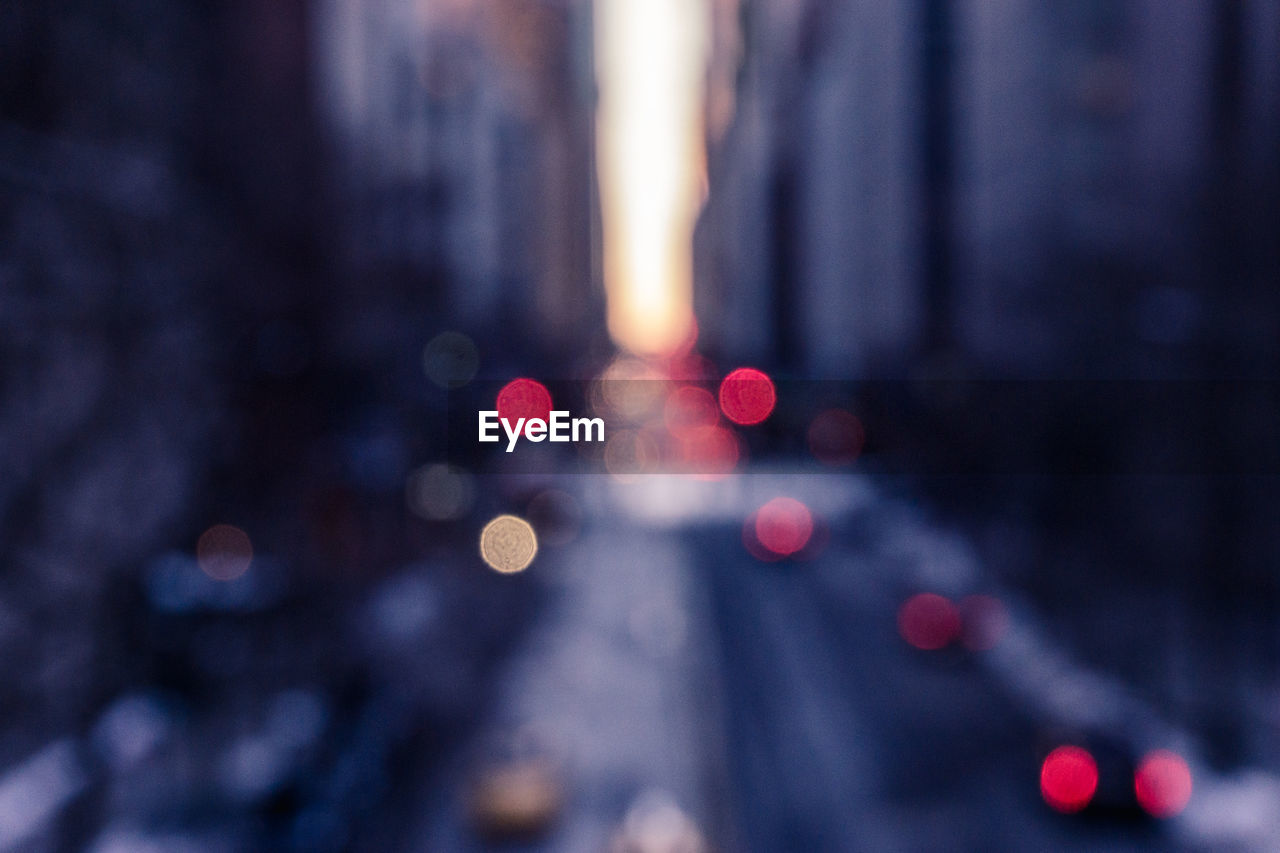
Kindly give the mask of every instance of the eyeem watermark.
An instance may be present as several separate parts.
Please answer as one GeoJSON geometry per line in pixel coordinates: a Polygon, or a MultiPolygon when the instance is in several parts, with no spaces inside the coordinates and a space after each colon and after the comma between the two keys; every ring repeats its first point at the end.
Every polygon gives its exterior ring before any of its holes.
{"type": "Polygon", "coordinates": [[[479,411],[478,440],[483,443],[500,442],[499,425],[509,440],[505,452],[512,453],[521,435],[535,443],[546,440],[557,443],[578,442],[604,442],[604,422],[602,418],[572,418],[568,411],[552,410],[547,420],[540,418],[518,418],[513,425],[509,418],[500,417],[497,410],[479,411]]]}

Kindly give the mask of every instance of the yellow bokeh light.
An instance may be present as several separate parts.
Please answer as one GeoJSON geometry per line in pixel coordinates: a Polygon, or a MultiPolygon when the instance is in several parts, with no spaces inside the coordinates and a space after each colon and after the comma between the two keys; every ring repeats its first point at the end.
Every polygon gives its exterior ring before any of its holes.
{"type": "Polygon", "coordinates": [[[512,515],[499,515],[490,521],[482,530],[480,540],[480,553],[485,562],[496,571],[506,574],[516,573],[524,570],[531,564],[538,551],[537,536],[528,521],[512,515]]]}

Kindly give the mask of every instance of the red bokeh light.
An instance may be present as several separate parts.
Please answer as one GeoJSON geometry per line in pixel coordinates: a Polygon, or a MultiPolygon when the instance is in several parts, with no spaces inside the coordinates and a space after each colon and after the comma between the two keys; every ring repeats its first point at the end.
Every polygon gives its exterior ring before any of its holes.
{"type": "Polygon", "coordinates": [[[899,609],[897,622],[900,634],[906,642],[916,648],[924,650],[935,650],[943,648],[956,639],[960,632],[961,622],[958,610],[949,599],[935,593],[920,593],[909,598],[899,609]]]}
{"type": "Polygon", "coordinates": [[[664,411],[664,421],[672,435],[680,439],[693,439],[701,432],[715,426],[719,419],[719,411],[715,399],[709,391],[695,386],[684,386],[675,390],[668,396],[664,411]]]}
{"type": "Polygon", "coordinates": [[[1002,602],[997,598],[987,595],[970,595],[961,600],[958,607],[962,622],[961,639],[964,646],[972,651],[983,651],[993,649],[1004,635],[1008,627],[1008,614],[1002,602]]]}
{"type": "Polygon", "coordinates": [[[553,406],[551,394],[543,384],[528,378],[516,378],[503,387],[498,393],[495,406],[499,417],[505,419],[514,426],[518,419],[523,418],[527,420],[537,418],[547,421],[553,406]]]}
{"type": "Polygon", "coordinates": [[[751,368],[738,368],[730,373],[721,383],[719,391],[720,408],[728,419],[740,425],[755,425],[766,419],[773,410],[777,399],[773,382],[764,372],[751,368]]]}
{"type": "Polygon", "coordinates": [[[858,457],[864,445],[865,435],[861,421],[850,412],[840,409],[832,409],[819,413],[811,423],[807,432],[807,438],[810,450],[816,459],[824,465],[835,467],[851,465],[858,457]]]}
{"type": "Polygon", "coordinates": [[[1040,785],[1042,796],[1049,806],[1062,813],[1073,813],[1081,811],[1090,803],[1097,789],[1099,776],[1096,762],[1088,751],[1080,747],[1067,745],[1056,748],[1046,757],[1041,768],[1040,785]]]}
{"type": "Polygon", "coordinates": [[[706,479],[716,479],[727,475],[738,465],[740,451],[737,437],[729,430],[721,426],[711,426],[694,432],[690,437],[680,440],[679,445],[680,460],[685,471],[706,479]]]}
{"type": "Polygon", "coordinates": [[[756,512],[753,526],[756,539],[765,550],[780,557],[790,556],[801,550],[808,542],[814,530],[813,516],[804,504],[792,498],[780,497],[769,501],[756,512]]]}
{"type": "Polygon", "coordinates": [[[1168,818],[1181,813],[1190,800],[1192,789],[1192,776],[1187,764],[1178,754],[1165,750],[1157,750],[1146,755],[1139,764],[1135,772],[1135,792],[1138,803],[1147,812],[1156,818],[1168,818]]]}

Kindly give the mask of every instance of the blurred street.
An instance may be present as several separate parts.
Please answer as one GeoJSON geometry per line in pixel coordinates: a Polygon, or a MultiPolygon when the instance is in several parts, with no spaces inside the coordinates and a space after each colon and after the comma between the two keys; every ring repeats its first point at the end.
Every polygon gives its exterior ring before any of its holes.
{"type": "Polygon", "coordinates": [[[0,853],[479,853],[727,853],[1081,851],[1272,853],[1280,849],[1280,533],[1280,0],[883,0],[233,0],[10,1],[0,6],[0,681],[0,853]],[[556,418],[587,429],[557,437],[556,418]]]}
{"type": "MultiPolygon", "coordinates": [[[[795,475],[758,473],[749,480],[709,484],[665,477],[593,492],[585,539],[556,556],[556,604],[543,614],[531,640],[499,679],[498,701],[481,744],[523,732],[525,756],[551,761],[569,798],[571,818],[542,840],[515,850],[607,850],[627,812],[656,791],[684,809],[723,849],[766,850],[1180,850],[1269,850],[1280,838],[1280,778],[1260,768],[1245,768],[1227,777],[1197,766],[1200,805],[1172,826],[1159,826],[1119,807],[1092,817],[1085,825],[1047,810],[1037,791],[1037,745],[1062,732],[1112,733],[1111,748],[1134,751],[1160,739],[1194,755],[1195,737],[1171,725],[1119,680],[1083,667],[1038,628],[1036,617],[1020,601],[1000,624],[998,645],[925,653],[903,641],[893,619],[899,603],[915,588],[940,589],[957,598],[976,591],[1005,594],[962,535],[940,528],[900,499],[888,498],[866,478],[832,477],[814,482],[795,475]],[[799,495],[831,522],[832,535],[819,560],[760,564],[742,547],[739,518],[777,492],[799,495]],[[1243,800],[1246,811],[1223,810],[1214,800],[1243,800]]],[[[456,792],[466,790],[465,768],[454,774],[425,849],[478,849],[456,792]]]]}

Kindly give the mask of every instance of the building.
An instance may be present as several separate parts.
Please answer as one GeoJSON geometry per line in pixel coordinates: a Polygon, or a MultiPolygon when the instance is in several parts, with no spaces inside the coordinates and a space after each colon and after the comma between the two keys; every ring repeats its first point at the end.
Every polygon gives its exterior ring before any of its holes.
{"type": "MultiPolygon", "coordinates": [[[[705,347],[729,361],[770,364],[815,375],[848,376],[914,349],[920,333],[922,308],[918,286],[920,235],[914,227],[921,181],[915,161],[920,115],[912,96],[918,76],[911,18],[902,4],[828,4],[767,2],[742,4],[739,14],[742,62],[736,73],[735,115],[721,139],[710,139],[708,157],[711,194],[698,234],[698,312],[705,347]]],[[[713,65],[737,45],[730,39],[713,65]]]]}
{"type": "Polygon", "coordinates": [[[314,22],[317,92],[332,129],[338,155],[334,179],[345,213],[341,229],[353,301],[378,300],[367,280],[371,273],[399,295],[384,310],[397,313],[407,304],[434,318],[445,312],[458,328],[479,338],[501,339],[510,355],[567,358],[582,347],[584,328],[603,328],[601,287],[595,267],[590,5],[580,0],[422,3],[411,0],[332,1],[317,5],[314,22]]]}
{"type": "MultiPolygon", "coordinates": [[[[710,139],[710,198],[699,233],[699,312],[704,344],[732,361],[752,361],[819,376],[899,375],[941,358],[967,372],[1025,375],[1185,371],[1228,342],[1242,306],[1265,296],[1257,283],[1236,285],[1235,308],[1223,303],[1220,253],[1264,271],[1265,241],[1257,231],[1276,216],[1265,187],[1274,186],[1278,72],[1273,49],[1278,3],[1090,2],[1059,9],[1026,0],[920,1],[879,4],[743,3],[737,16],[743,49],[719,54],[744,57],[736,71],[736,114],[723,137],[710,139]],[[1235,225],[1217,214],[1225,205],[1243,214],[1235,225]]],[[[1264,334],[1255,330],[1249,346],[1266,347],[1264,334]]]]}

